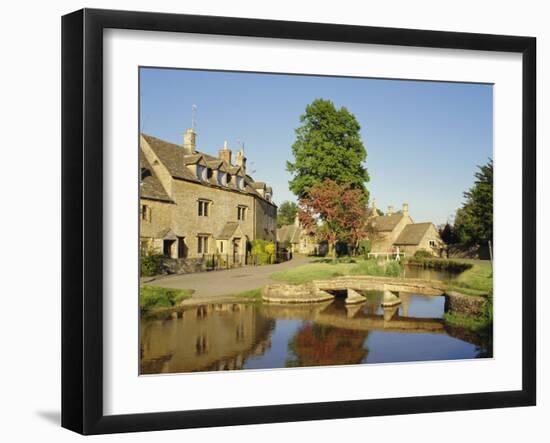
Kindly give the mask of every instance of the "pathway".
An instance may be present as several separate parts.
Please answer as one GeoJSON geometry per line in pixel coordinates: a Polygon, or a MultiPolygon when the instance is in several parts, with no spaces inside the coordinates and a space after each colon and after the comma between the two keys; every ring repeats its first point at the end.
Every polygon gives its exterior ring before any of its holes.
{"type": "Polygon", "coordinates": [[[261,288],[266,285],[275,282],[269,276],[273,273],[296,267],[314,260],[310,257],[297,256],[287,262],[270,265],[241,267],[232,269],[189,274],[173,275],[158,278],[148,283],[152,285],[168,288],[179,289],[194,289],[193,299],[201,298],[206,301],[211,298],[218,298],[222,296],[236,294],[245,291],[261,288]]]}

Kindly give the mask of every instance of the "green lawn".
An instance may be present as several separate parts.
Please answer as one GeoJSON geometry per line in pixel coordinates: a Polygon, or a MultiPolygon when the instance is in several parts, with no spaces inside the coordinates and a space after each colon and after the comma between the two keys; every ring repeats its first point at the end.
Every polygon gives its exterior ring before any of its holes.
{"type": "Polygon", "coordinates": [[[467,295],[477,295],[486,297],[492,292],[493,286],[493,275],[491,262],[487,260],[460,259],[460,261],[472,264],[472,267],[462,273],[454,280],[448,282],[447,287],[448,289],[458,291],[467,295]]]}
{"type": "Polygon", "coordinates": [[[231,296],[242,297],[250,299],[255,299],[260,300],[261,298],[261,288],[256,288],[258,289],[254,289],[245,291],[235,294],[231,294],[231,296]]]}
{"type": "Polygon", "coordinates": [[[275,280],[292,284],[301,284],[309,282],[313,280],[332,278],[347,275],[364,275],[387,276],[399,276],[399,265],[395,262],[388,262],[372,260],[357,259],[356,263],[345,262],[327,263],[312,263],[299,266],[298,267],[271,274],[270,277],[275,280]]]}
{"type": "Polygon", "coordinates": [[[145,313],[155,310],[171,308],[179,304],[186,299],[191,298],[193,291],[188,289],[170,289],[159,287],[146,285],[142,285],[140,289],[140,312],[145,313]]]}

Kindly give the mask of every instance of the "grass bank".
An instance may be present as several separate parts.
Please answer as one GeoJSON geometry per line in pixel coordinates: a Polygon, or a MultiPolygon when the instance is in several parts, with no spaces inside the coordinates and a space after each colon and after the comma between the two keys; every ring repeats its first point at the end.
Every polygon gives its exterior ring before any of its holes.
{"type": "Polygon", "coordinates": [[[447,282],[447,290],[454,290],[467,295],[474,295],[486,297],[492,294],[493,286],[493,276],[492,267],[490,261],[482,260],[461,260],[459,261],[471,265],[471,267],[463,272],[455,279],[447,282]]]}
{"type": "Polygon", "coordinates": [[[183,300],[191,298],[193,291],[188,289],[171,289],[146,285],[142,285],[140,289],[140,299],[139,297],[140,310],[142,314],[149,313],[155,311],[169,309],[174,307],[181,303],[183,300]]]}
{"type": "Polygon", "coordinates": [[[424,268],[439,270],[443,270],[451,272],[462,272],[472,268],[472,264],[462,260],[442,259],[438,258],[426,257],[407,257],[404,263],[410,266],[418,266],[424,268]]]}
{"type": "Polygon", "coordinates": [[[301,284],[320,279],[326,279],[348,275],[396,276],[400,276],[400,268],[398,262],[372,259],[367,260],[361,259],[344,259],[333,262],[324,260],[314,263],[307,264],[283,271],[271,274],[270,277],[275,280],[292,284],[301,284]]]}
{"type": "Polygon", "coordinates": [[[257,300],[261,300],[261,290],[262,289],[259,288],[255,289],[249,290],[234,294],[231,294],[230,297],[242,297],[248,299],[257,300]]]}

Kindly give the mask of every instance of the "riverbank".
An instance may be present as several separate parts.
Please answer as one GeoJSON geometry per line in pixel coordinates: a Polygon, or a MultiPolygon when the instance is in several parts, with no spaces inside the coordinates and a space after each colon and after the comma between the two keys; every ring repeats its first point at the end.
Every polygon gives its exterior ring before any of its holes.
{"type": "Polygon", "coordinates": [[[192,297],[193,291],[188,289],[170,289],[159,287],[146,285],[142,285],[140,289],[139,303],[141,315],[147,315],[152,313],[170,309],[180,305],[183,301],[192,297]]]}

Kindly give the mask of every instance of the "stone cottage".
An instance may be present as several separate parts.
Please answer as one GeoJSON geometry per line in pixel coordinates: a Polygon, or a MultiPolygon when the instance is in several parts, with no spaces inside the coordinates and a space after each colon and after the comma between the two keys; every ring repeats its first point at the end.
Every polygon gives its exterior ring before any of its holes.
{"type": "Polygon", "coordinates": [[[376,206],[375,200],[373,200],[373,206],[370,210],[367,222],[371,240],[371,253],[382,253],[395,252],[398,247],[400,252],[410,256],[415,254],[418,250],[424,250],[429,252],[435,256],[440,256],[445,245],[433,223],[429,222],[419,223],[414,223],[409,214],[408,204],[404,203],[401,211],[394,212],[393,207],[389,206],[385,215],[379,215],[376,206]]]}
{"type": "Polygon", "coordinates": [[[220,254],[233,264],[244,264],[250,240],[258,239],[276,241],[276,218],[277,208],[272,199],[272,188],[261,182],[255,181],[246,171],[246,158],[243,149],[238,151],[234,163],[231,150],[226,142],[215,157],[196,149],[196,134],[191,128],[185,132],[183,145],[176,145],[146,134],[140,134],[140,165],[141,169],[140,198],[140,243],[142,247],[151,247],[171,258],[199,265],[204,257],[220,254]]]}
{"type": "Polygon", "coordinates": [[[277,230],[277,240],[281,246],[287,244],[291,252],[310,255],[317,254],[318,250],[318,242],[315,233],[304,228],[300,223],[298,213],[293,224],[285,225],[278,229],[277,230]]]}

